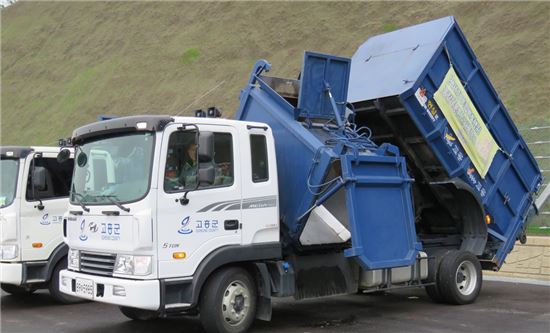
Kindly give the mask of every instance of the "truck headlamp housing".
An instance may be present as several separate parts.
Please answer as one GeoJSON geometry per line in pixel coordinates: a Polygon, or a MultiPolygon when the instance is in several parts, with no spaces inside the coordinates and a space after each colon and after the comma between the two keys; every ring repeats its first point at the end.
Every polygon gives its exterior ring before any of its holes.
{"type": "Polygon", "coordinates": [[[150,256],[119,255],[117,256],[113,273],[118,274],[143,276],[151,274],[152,264],[152,257],[150,256]]]}
{"type": "Polygon", "coordinates": [[[1,254],[1,258],[7,260],[15,259],[17,257],[18,253],[18,246],[14,244],[9,244],[11,245],[1,245],[0,248],[1,254]]]}
{"type": "Polygon", "coordinates": [[[78,250],[70,249],[69,249],[67,258],[68,260],[68,268],[78,271],[80,268],[80,255],[78,250]]]}

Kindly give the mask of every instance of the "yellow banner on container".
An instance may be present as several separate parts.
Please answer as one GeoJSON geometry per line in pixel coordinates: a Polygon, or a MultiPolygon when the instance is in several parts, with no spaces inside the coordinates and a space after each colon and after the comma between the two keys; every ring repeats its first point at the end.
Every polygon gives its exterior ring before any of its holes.
{"type": "Polygon", "coordinates": [[[444,79],[440,87],[435,93],[434,98],[439,107],[457,136],[461,144],[481,177],[484,178],[489,169],[495,155],[499,148],[476,109],[464,88],[453,67],[451,66],[444,79]]]}

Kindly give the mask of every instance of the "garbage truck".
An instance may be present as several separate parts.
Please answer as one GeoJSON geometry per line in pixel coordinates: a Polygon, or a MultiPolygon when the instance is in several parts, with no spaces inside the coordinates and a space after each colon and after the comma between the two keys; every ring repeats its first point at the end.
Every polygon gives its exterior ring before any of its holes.
{"type": "Polygon", "coordinates": [[[7,293],[15,295],[31,294],[34,290],[47,288],[55,299],[63,303],[68,303],[79,300],[59,292],[59,270],[66,268],[68,247],[63,241],[62,227],[63,216],[67,208],[73,169],[72,151],[68,151],[66,163],[59,163],[56,158],[61,149],[57,147],[23,146],[2,146],[0,150],[1,185],[0,190],[0,223],[1,227],[0,242],[1,249],[0,274],[1,289],[7,293]]]}
{"type": "Polygon", "coordinates": [[[68,214],[64,222],[65,240],[69,246],[68,269],[60,271],[60,290],[69,295],[120,306],[121,313],[132,319],[145,320],[175,315],[199,315],[206,332],[246,332],[255,319],[271,319],[273,297],[309,298],[423,286],[434,301],[465,305],[476,301],[482,285],[482,270],[499,270],[517,239],[523,239],[529,212],[533,210],[533,197],[543,179],[534,159],[452,16],[370,38],[351,59],[306,51],[298,80],[267,76],[271,64],[262,59],[254,65],[233,120],[221,118],[217,107],[196,111],[196,117],[149,115],[123,117],[80,127],[71,136],[76,161],[68,214]]]}

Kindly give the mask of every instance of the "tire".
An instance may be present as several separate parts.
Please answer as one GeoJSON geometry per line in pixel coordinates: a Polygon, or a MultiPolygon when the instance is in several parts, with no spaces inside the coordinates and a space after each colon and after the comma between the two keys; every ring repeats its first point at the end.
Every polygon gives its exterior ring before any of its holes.
{"type": "Polygon", "coordinates": [[[211,333],[242,333],[247,331],[252,325],[256,315],[257,297],[256,285],[252,276],[245,269],[234,267],[230,267],[219,271],[210,277],[203,287],[200,300],[200,317],[202,325],[206,332],[211,333]]]}
{"type": "Polygon", "coordinates": [[[9,284],[1,284],[0,287],[3,291],[9,294],[16,296],[24,296],[29,295],[33,293],[37,290],[34,288],[26,286],[20,286],[9,284]]]}
{"type": "Polygon", "coordinates": [[[469,252],[463,251],[453,251],[446,254],[441,261],[437,280],[440,293],[446,303],[460,305],[473,303],[477,298],[480,292],[482,284],[482,275],[481,266],[476,256],[469,252]]]}
{"type": "Polygon", "coordinates": [[[56,265],[51,276],[48,288],[51,296],[58,302],[64,304],[72,304],[82,302],[84,301],[82,299],[65,294],[60,291],[59,288],[60,281],[59,280],[60,271],[67,267],[67,258],[63,257],[56,265]]]}
{"type": "Polygon", "coordinates": [[[438,278],[439,269],[442,258],[450,251],[448,250],[437,250],[430,253],[429,252],[429,256],[434,258],[428,260],[428,277],[426,281],[435,283],[434,285],[426,286],[425,290],[427,294],[434,302],[439,303],[443,303],[445,300],[441,293],[439,289],[437,278],[438,278]]]}
{"type": "Polygon", "coordinates": [[[129,307],[120,306],[119,308],[122,314],[129,318],[130,319],[140,321],[147,321],[154,320],[159,318],[159,312],[155,311],[141,309],[129,307]]]}

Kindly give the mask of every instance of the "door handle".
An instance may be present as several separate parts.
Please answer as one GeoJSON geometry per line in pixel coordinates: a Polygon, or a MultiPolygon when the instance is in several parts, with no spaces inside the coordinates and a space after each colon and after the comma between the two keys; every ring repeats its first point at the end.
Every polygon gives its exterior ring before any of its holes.
{"type": "Polygon", "coordinates": [[[224,229],[227,230],[238,230],[239,228],[239,221],[237,220],[225,220],[224,223],[224,229]]]}

